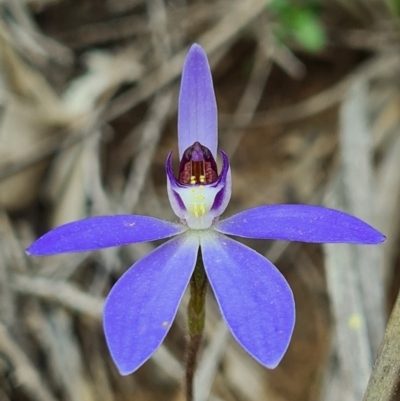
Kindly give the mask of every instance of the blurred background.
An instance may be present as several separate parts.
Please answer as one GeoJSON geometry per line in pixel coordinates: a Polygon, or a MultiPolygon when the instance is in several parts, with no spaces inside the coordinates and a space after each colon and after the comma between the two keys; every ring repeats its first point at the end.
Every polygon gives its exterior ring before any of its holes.
{"type": "Polygon", "coordinates": [[[173,149],[177,165],[176,113],[180,74],[187,50],[194,41],[202,44],[210,59],[219,111],[219,143],[230,157],[233,177],[233,196],[226,215],[260,204],[287,203],[319,204],[345,210],[373,224],[389,237],[386,243],[377,247],[338,245],[325,246],[267,241],[244,241],[274,262],[292,286],[297,306],[297,322],[290,348],[280,365],[273,372],[260,366],[235,343],[222,320],[211,291],[208,296],[205,340],[195,385],[196,401],[361,401],[399,287],[400,113],[400,3],[396,0],[61,0],[1,0],[0,9],[0,401],[179,401],[184,399],[181,390],[186,329],[187,293],[168,337],[155,356],[134,374],[121,378],[111,360],[102,333],[101,316],[104,298],[119,276],[138,259],[153,249],[154,243],[88,253],[29,259],[24,250],[32,241],[52,227],[87,216],[118,213],[139,213],[176,221],[166,195],[164,164],[168,152],[173,149]]]}

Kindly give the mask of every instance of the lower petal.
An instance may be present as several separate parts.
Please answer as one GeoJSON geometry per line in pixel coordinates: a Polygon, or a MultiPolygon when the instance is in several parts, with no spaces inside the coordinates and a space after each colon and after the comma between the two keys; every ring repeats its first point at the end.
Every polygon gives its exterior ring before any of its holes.
{"type": "Polygon", "coordinates": [[[253,250],[223,235],[215,233],[202,237],[201,242],[201,249],[206,272],[225,320],[235,338],[250,355],[263,365],[269,368],[276,367],[287,350],[293,331],[295,319],[295,311],[293,294],[286,280],[273,264],[253,250]]]}
{"type": "Polygon", "coordinates": [[[167,334],[175,317],[179,305],[195,266],[199,244],[198,238],[194,236],[183,235],[169,241],[156,249],[131,267],[118,281],[112,289],[106,300],[104,311],[104,329],[108,346],[113,359],[122,375],[130,374],[139,368],[158,348],[167,334]]]}

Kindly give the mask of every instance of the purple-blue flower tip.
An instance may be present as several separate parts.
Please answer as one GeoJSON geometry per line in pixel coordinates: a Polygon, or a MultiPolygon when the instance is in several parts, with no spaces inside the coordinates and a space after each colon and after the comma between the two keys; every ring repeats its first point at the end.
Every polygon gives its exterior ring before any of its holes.
{"type": "Polygon", "coordinates": [[[217,155],[218,127],[217,114],[217,107],[211,72],[206,54],[199,44],[193,44],[187,55],[183,69],[181,83],[179,98],[178,117],[178,138],[179,156],[182,158],[184,151],[197,142],[209,149],[215,159],[217,155]]]}

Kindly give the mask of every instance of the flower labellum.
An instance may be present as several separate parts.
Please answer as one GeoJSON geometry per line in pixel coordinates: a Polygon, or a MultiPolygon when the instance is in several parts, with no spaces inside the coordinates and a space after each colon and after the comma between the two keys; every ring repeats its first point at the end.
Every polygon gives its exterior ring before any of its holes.
{"type": "Polygon", "coordinates": [[[190,229],[209,229],[227,207],[231,194],[231,177],[229,163],[228,159],[225,153],[221,151],[223,162],[222,172],[218,177],[216,162],[210,150],[196,141],[184,153],[180,163],[179,178],[175,179],[172,170],[171,152],[168,156],[166,166],[168,195],[173,209],[177,216],[180,217],[182,223],[187,225],[190,229]]]}
{"type": "Polygon", "coordinates": [[[383,235],[364,222],[343,212],[318,206],[300,205],[265,205],[249,209],[223,220],[219,219],[226,208],[231,196],[231,172],[227,155],[221,150],[222,166],[220,173],[217,168],[217,110],[211,74],[206,55],[200,45],[194,44],[189,50],[183,70],[179,101],[178,120],[179,172],[176,178],[172,168],[172,152],[168,155],[166,163],[167,189],[171,205],[180,222],[172,223],[147,216],[131,215],[102,216],[89,218],[57,227],[34,242],[27,251],[29,255],[40,256],[71,252],[80,252],[173,237],[129,268],[113,287],[106,300],[104,312],[104,330],[111,355],[121,374],[125,375],[134,372],[157,350],[167,334],[194,270],[199,248],[206,273],[225,321],[234,337],[243,348],[262,365],[269,368],[276,367],[286,352],[292,335],[295,319],[295,308],[292,292],[284,277],[272,263],[253,250],[226,235],[250,238],[325,243],[379,244],[386,239],[383,235]]]}

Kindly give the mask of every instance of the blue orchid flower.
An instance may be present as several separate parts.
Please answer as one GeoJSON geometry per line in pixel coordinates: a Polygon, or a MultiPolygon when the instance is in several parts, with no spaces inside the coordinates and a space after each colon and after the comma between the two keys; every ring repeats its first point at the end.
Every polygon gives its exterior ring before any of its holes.
{"type": "Polygon", "coordinates": [[[206,55],[199,45],[194,44],[188,53],[183,70],[179,102],[178,129],[180,163],[178,177],[174,176],[170,152],[166,162],[167,188],[171,205],[181,223],[173,223],[146,216],[122,215],[92,217],[57,227],[34,242],[27,251],[29,255],[41,256],[72,252],[81,252],[173,237],[133,265],[117,282],[107,297],[104,310],[104,330],[110,352],[121,374],[125,375],[134,372],[155,352],[167,335],[194,270],[199,250],[201,254],[207,276],[223,316],[235,339],[250,355],[267,368],[275,368],[288,348],[295,322],[295,306],[292,292],[284,277],[272,263],[255,251],[232,239],[226,235],[259,239],[330,243],[378,244],[386,238],[375,229],[355,217],[339,211],[317,206],[285,204],[258,206],[222,220],[218,219],[226,209],[231,196],[231,172],[227,155],[220,150],[223,164],[219,174],[217,167],[217,110],[211,74],[206,55]]]}

